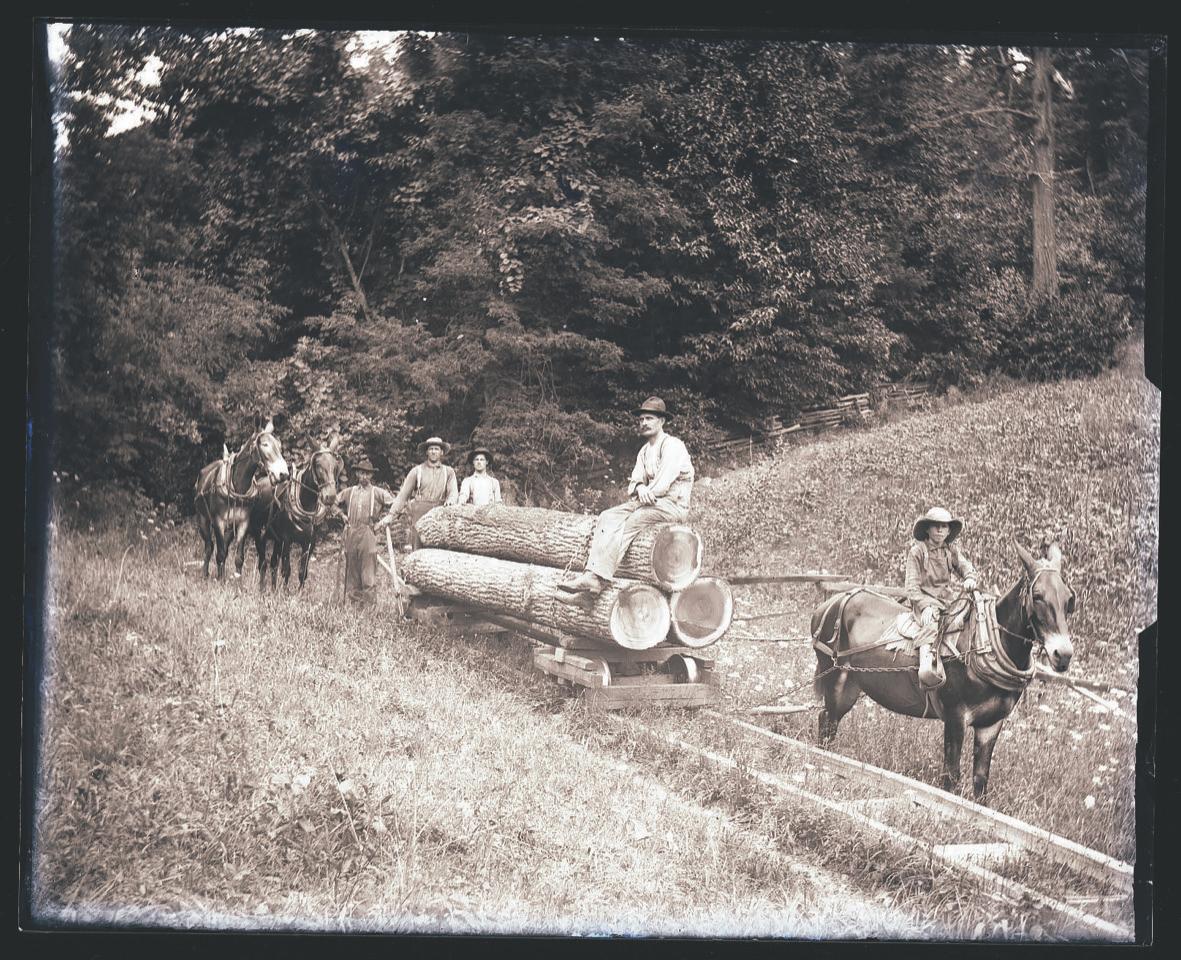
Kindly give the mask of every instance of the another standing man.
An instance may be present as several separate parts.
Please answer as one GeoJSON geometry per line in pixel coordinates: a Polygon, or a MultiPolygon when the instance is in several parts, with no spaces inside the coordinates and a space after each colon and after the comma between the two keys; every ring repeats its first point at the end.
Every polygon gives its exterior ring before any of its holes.
{"type": "Polygon", "coordinates": [[[628,487],[629,501],[600,513],[584,573],[572,581],[560,583],[557,599],[567,603],[584,604],[587,596],[596,596],[610,584],[619,563],[640,530],[652,525],[683,522],[687,517],[694,478],[694,470],[685,444],[679,439],[664,432],[664,426],[670,416],[663,399],[650,396],[634,413],[638,418],[639,432],[647,441],[640,451],[628,487]]]}
{"type": "Polygon", "coordinates": [[[458,499],[458,485],[454,468],[442,463],[442,458],[450,449],[450,445],[438,437],[431,437],[418,445],[419,456],[425,455],[425,460],[410,470],[402,485],[391,512],[396,515],[407,508],[409,523],[409,549],[418,549],[421,545],[415,526],[418,519],[434,507],[442,505],[454,505],[458,499]]]}
{"type": "Polygon", "coordinates": [[[337,505],[345,508],[346,524],[343,547],[345,555],[345,592],[348,600],[362,604],[373,604],[376,598],[375,586],[378,548],[374,529],[381,529],[392,521],[394,498],[386,489],[372,485],[374,467],[366,456],[354,468],[357,484],[346,488],[338,494],[337,505]],[[384,509],[385,513],[374,523],[375,519],[384,509]]]}
{"type": "Polygon", "coordinates": [[[488,472],[494,463],[491,452],[486,447],[477,447],[468,454],[468,464],[472,467],[473,473],[464,479],[460,487],[458,503],[463,504],[471,503],[476,506],[503,503],[499,481],[488,472]]]}

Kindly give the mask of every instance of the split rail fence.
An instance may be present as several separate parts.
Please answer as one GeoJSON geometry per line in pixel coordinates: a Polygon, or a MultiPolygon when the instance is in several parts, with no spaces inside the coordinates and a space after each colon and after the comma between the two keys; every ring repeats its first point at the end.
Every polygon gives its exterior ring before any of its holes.
{"type": "MultiPolygon", "coordinates": [[[[808,410],[801,413],[796,423],[785,425],[776,417],[771,420],[767,429],[741,436],[732,436],[709,444],[707,449],[724,452],[735,452],[771,444],[793,433],[807,431],[820,432],[850,422],[857,422],[865,419],[873,407],[870,393],[866,392],[839,397],[834,407],[808,410]]],[[[903,403],[910,406],[931,394],[931,385],[925,382],[886,384],[875,391],[878,397],[889,403],[903,403]]]]}

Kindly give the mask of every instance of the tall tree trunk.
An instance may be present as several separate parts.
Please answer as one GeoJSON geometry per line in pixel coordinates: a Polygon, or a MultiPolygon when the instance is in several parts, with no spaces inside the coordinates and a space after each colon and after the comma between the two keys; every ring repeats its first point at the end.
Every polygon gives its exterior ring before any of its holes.
{"type": "Polygon", "coordinates": [[[1035,299],[1040,300],[1056,297],[1058,290],[1057,257],[1054,214],[1054,147],[1050,51],[1046,48],[1035,48],[1033,60],[1033,96],[1035,112],[1033,191],[1033,291],[1035,299]]]}

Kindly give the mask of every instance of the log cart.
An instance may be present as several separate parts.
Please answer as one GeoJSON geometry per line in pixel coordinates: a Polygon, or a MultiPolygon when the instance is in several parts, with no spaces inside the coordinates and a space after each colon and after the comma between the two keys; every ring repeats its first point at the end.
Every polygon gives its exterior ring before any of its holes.
{"type": "Polygon", "coordinates": [[[558,582],[583,568],[595,518],[540,509],[493,506],[436,508],[419,520],[417,529],[425,546],[405,557],[401,566],[411,598],[408,617],[463,636],[518,634],[534,640],[533,667],[574,686],[583,701],[604,709],[625,709],[654,704],[689,708],[718,702],[721,698],[712,658],[702,651],[726,633],[734,612],[729,584],[718,578],[700,576],[701,548],[699,536],[686,526],[669,525],[648,530],[634,541],[613,584],[581,607],[557,601],[558,582]]]}

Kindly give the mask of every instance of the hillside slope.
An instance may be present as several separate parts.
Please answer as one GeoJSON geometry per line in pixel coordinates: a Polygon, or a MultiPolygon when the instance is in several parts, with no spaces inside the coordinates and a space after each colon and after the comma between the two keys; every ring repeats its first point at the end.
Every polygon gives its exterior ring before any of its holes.
{"type": "Polygon", "coordinates": [[[913,520],[933,504],[944,505],[966,521],[962,545],[979,568],[985,585],[1007,588],[1020,572],[1012,540],[1035,548],[1044,536],[1058,540],[1065,555],[1065,574],[1078,595],[1078,610],[1072,622],[1082,661],[1112,645],[1135,654],[1137,632],[1156,618],[1159,522],[1160,396],[1147,381],[1117,370],[1099,378],[1014,388],[986,399],[964,402],[872,428],[849,430],[784,449],[771,458],[698,485],[691,519],[705,538],[707,567],[718,574],[828,569],[870,582],[900,583],[913,520]]]}

